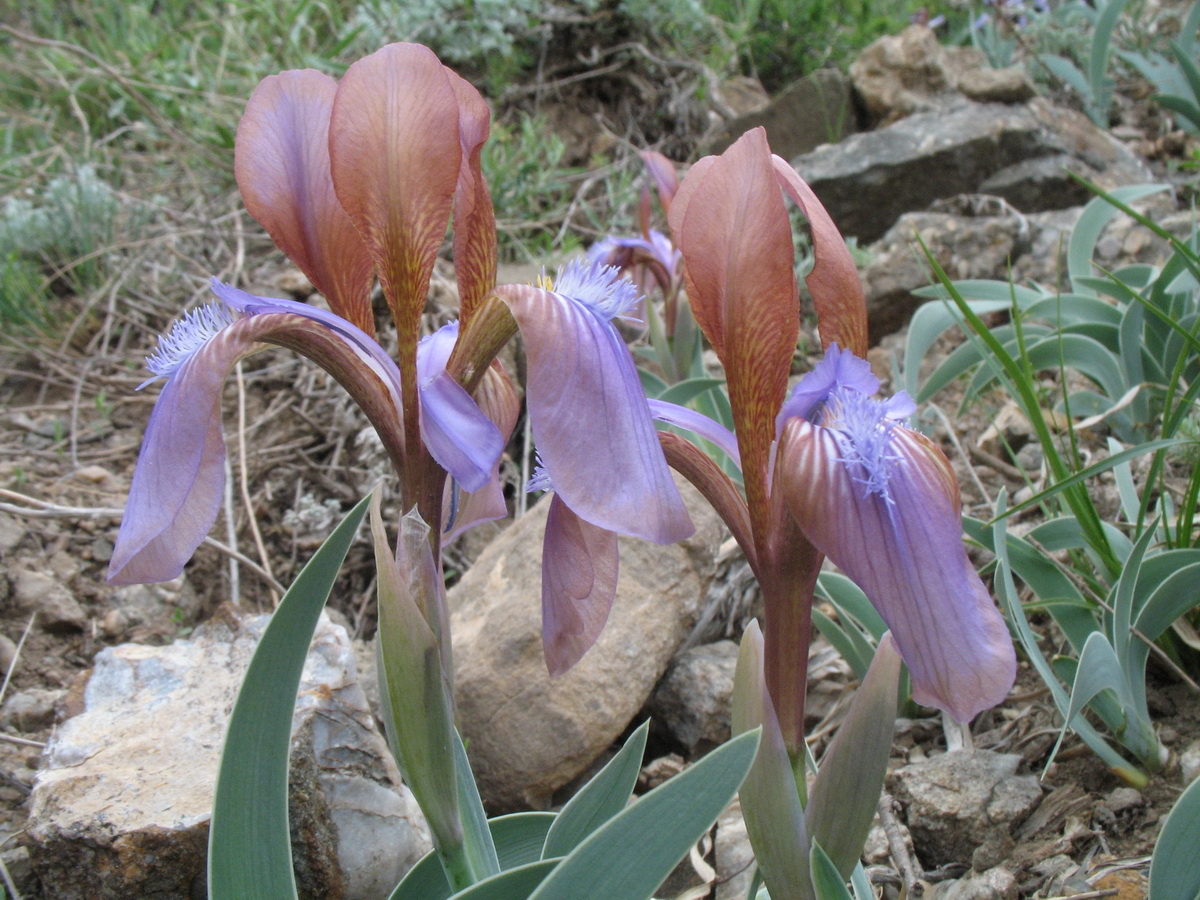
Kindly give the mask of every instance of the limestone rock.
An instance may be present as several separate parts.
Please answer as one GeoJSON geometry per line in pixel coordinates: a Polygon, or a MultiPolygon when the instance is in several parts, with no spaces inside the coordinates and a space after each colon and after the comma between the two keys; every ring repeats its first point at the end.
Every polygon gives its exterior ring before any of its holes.
{"type": "Polygon", "coordinates": [[[573,670],[553,680],[547,673],[541,642],[540,586],[542,537],[549,503],[540,503],[497,538],[449,593],[459,716],[481,792],[492,813],[519,807],[545,807],[553,791],[570,781],[616,739],[643,705],[698,617],[705,584],[722,535],[719,519],[693,488],[679,482],[697,534],[682,543],[664,546],[622,537],[620,571],[615,602],[607,624],[598,641],[573,670]]]}
{"type": "Polygon", "coordinates": [[[1007,279],[1010,262],[1020,256],[1028,240],[1026,223],[1018,216],[997,206],[998,215],[979,217],[939,211],[905,213],[869,251],[870,261],[861,273],[867,304],[868,324],[872,343],[904,327],[914,311],[926,299],[915,296],[913,292],[930,284],[933,279],[917,238],[918,234],[951,279],[1007,279]]]}
{"type": "Polygon", "coordinates": [[[684,747],[692,758],[703,754],[730,738],[731,699],[738,652],[738,644],[727,640],[689,649],[679,654],[673,661],[651,697],[648,709],[655,723],[664,728],[684,747]]]}
{"type": "Polygon", "coordinates": [[[864,242],[877,240],[905,212],[925,209],[935,200],[966,193],[990,192],[1007,200],[1024,213],[1075,206],[1080,202],[1079,186],[1066,175],[1067,168],[1107,187],[1152,180],[1150,170],[1129,149],[1078,114],[1038,99],[1021,106],[974,103],[961,98],[935,110],[917,113],[878,130],[854,135],[836,145],[825,145],[792,160],[798,172],[809,182],[843,232],[864,242]]]}
{"type": "Polygon", "coordinates": [[[1011,828],[1018,824],[1036,808],[1043,796],[1035,776],[1015,774],[1022,757],[1015,754],[1000,754],[985,750],[951,752],[902,767],[892,777],[892,792],[902,807],[919,858],[929,868],[953,862],[967,862],[996,826],[1011,828]]]}
{"type": "Polygon", "coordinates": [[[785,88],[764,107],[730,121],[704,152],[721,153],[746,131],[759,126],[765,127],[772,151],[786,159],[805,153],[824,143],[834,143],[859,130],[858,113],[847,77],[835,69],[822,69],[811,73],[785,88]]]}
{"type": "MultiPolygon", "coordinates": [[[[161,647],[127,644],[102,650],[83,691],[82,712],[65,722],[51,739],[34,786],[27,830],[33,864],[48,895],[62,900],[129,897],[188,898],[204,895],[207,836],[215,778],[227,720],[246,666],[269,617],[263,616],[241,620],[232,615],[197,629],[191,638],[161,647]]],[[[291,779],[293,842],[302,897],[361,898],[383,896],[430,846],[425,823],[398,774],[357,684],[353,650],[344,630],[322,619],[306,663],[294,719],[291,779]]]]}

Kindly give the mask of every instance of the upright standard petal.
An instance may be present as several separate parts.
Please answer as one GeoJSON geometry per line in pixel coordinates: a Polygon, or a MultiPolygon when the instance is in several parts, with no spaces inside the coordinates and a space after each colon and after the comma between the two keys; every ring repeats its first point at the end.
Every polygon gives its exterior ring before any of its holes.
{"type": "Polygon", "coordinates": [[[460,318],[467,322],[488,291],[494,287],[496,278],[497,248],[495,217],[490,192],[482,172],[481,153],[489,134],[490,110],[477,90],[464,79],[447,69],[447,73],[457,98],[459,113],[459,130],[462,156],[457,186],[454,197],[454,221],[453,244],[455,270],[460,300],[460,318]]]}
{"type": "Polygon", "coordinates": [[[809,224],[813,244],[814,266],[805,279],[813,298],[824,348],[835,342],[861,357],[867,353],[867,323],[865,298],[856,267],[844,240],[828,213],[808,184],[804,182],[789,163],[777,156],[772,156],[772,163],[781,185],[802,211],[809,224]]]}
{"type": "Polygon", "coordinates": [[[756,129],[747,133],[722,155],[704,167],[697,165],[685,178],[672,207],[672,231],[683,253],[688,296],[693,314],[724,365],[743,464],[750,507],[755,516],[765,515],[767,470],[774,433],[774,418],[785,396],[789,371],[799,332],[799,301],[793,266],[793,249],[790,223],[772,164],[764,130],[756,129]]]}
{"type": "MultiPolygon", "coordinates": [[[[836,409],[833,427],[818,426],[796,417],[787,424],[780,446],[783,487],[789,508],[807,538],[862,588],[889,626],[911,674],[914,700],[944,709],[962,722],[1004,700],[1015,676],[1015,654],[1008,630],[966,554],[961,541],[961,503],[953,472],[941,451],[925,437],[894,422],[881,409],[836,409]]],[[[879,402],[851,391],[846,393],[845,406],[879,402]]]]}
{"type": "Polygon", "coordinates": [[[563,674],[576,664],[597,639],[608,618],[615,595],[619,567],[617,537],[614,533],[592,524],[576,515],[556,493],[551,499],[543,544],[542,582],[543,646],[549,672],[553,677],[563,674]]]}
{"type": "Polygon", "coordinates": [[[263,225],[274,241],[327,299],[333,311],[368,334],[375,334],[370,295],[374,266],[370,253],[334,194],[328,147],[329,121],[337,86],[331,77],[314,70],[294,70],[267,77],[255,88],[238,127],[235,146],[235,176],[248,212],[263,225]]]}
{"type": "Polygon", "coordinates": [[[508,305],[522,333],[527,355],[527,402],[536,445],[560,497],[580,517],[601,528],[662,543],[676,542],[693,533],[693,526],[667,466],[631,354],[610,320],[637,300],[631,285],[619,278],[615,270],[586,266],[564,271],[554,292],[530,286],[504,285],[496,290],[508,305]]]}
{"type": "Polygon", "coordinates": [[[397,323],[401,342],[415,339],[432,269],[449,221],[451,206],[459,178],[461,155],[457,94],[445,69],[431,50],[417,44],[393,43],[351,65],[339,85],[331,114],[329,144],[333,183],[339,201],[363,237],[377,265],[379,277],[397,323]]]}

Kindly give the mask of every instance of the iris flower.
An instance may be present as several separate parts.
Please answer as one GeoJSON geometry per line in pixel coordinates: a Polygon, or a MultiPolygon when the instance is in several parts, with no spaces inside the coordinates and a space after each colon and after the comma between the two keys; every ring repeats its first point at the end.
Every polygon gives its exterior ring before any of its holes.
{"type": "MultiPolygon", "coordinates": [[[[214,524],[223,497],[225,460],[220,411],[221,388],[234,363],[271,343],[296,349],[327,369],[348,389],[375,426],[394,461],[403,458],[400,373],[395,363],[373,338],[345,319],[307,304],[253,296],[216,281],[212,287],[220,302],[198,308],[181,320],[146,361],[154,377],[144,385],[165,377],[166,382],[151,414],[109,570],[109,582],[122,585],[174,579],[214,524]]],[[[500,431],[458,384],[444,377],[444,371],[421,382],[421,436],[433,457],[468,491],[485,487],[505,443],[500,431]]],[[[421,348],[436,351],[435,339],[421,348]]]]}
{"type": "Polygon", "coordinates": [[[806,649],[810,638],[813,589],[823,558],[828,557],[862,588],[887,623],[910,670],[915,700],[941,708],[963,722],[1004,699],[1015,675],[1015,654],[1003,620],[969,561],[961,540],[961,503],[953,471],[939,448],[903,423],[916,407],[904,393],[883,401],[875,396],[880,386],[866,362],[866,316],[861,286],[844,241],[814,194],[785,161],[771,155],[762,128],[747,133],[720,157],[706,157],[691,167],[669,210],[672,236],[683,252],[688,298],[695,317],[725,369],[745,490],[744,497],[690,441],[663,435],[669,459],[698,485],[726,520],[757,576],[765,598],[765,678],[788,749],[794,758],[802,749],[806,649]],[[826,357],[788,393],[788,377],[799,330],[799,295],[793,268],[793,245],[784,192],[803,209],[811,230],[816,263],[806,279],[818,316],[826,357]]]}

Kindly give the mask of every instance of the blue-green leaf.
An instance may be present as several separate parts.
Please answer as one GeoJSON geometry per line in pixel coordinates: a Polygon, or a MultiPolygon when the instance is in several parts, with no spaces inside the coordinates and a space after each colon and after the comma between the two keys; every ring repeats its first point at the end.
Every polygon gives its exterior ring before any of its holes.
{"type": "Polygon", "coordinates": [[[619,752],[579,791],[565,805],[547,835],[542,855],[547,858],[567,855],[590,834],[626,807],[635,787],[642,763],[648,734],[649,719],[633,733],[619,752]]]}
{"type": "Polygon", "coordinates": [[[1196,865],[1197,849],[1200,845],[1200,779],[1195,779],[1177,800],[1163,825],[1151,859],[1150,871],[1149,900],[1198,900],[1200,896],[1200,866],[1196,865]]]}
{"type": "Polygon", "coordinates": [[[839,872],[837,868],[816,840],[814,839],[811,846],[810,859],[811,876],[816,900],[855,900],[847,887],[846,881],[839,872]]]}
{"type": "Polygon", "coordinates": [[[694,843],[703,835],[730,801],[749,770],[758,747],[759,733],[755,731],[735,737],[678,775],[654,789],[600,827],[575,848],[532,894],[528,900],[577,900],[582,896],[619,900],[647,900],[694,843]]]}
{"type": "Polygon", "coordinates": [[[292,721],[300,679],[315,627],[340,567],[369,504],[366,497],[353,508],[314,555],[285,594],[267,626],[247,670],[233,710],[221,758],[209,838],[208,893],[210,900],[283,900],[296,897],[288,817],[288,764],[292,721]]]}
{"type": "Polygon", "coordinates": [[[452,896],[451,900],[526,900],[562,862],[557,859],[534,862],[493,875],[452,896]]]}
{"type": "MultiPolygon", "coordinates": [[[[490,819],[488,825],[499,860],[500,869],[504,871],[539,861],[547,833],[556,817],[554,812],[522,812],[490,819]]],[[[452,892],[436,852],[429,852],[409,871],[390,895],[389,900],[448,900],[452,892]]]]}

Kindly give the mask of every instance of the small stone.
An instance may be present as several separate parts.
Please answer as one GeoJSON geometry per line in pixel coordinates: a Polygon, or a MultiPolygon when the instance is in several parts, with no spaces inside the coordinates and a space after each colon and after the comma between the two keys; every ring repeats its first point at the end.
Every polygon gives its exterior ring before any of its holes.
{"type": "Polygon", "coordinates": [[[754,853],[749,840],[739,801],[735,799],[728,809],[718,818],[715,845],[716,866],[718,875],[716,900],[744,900],[747,896],[754,871],[754,853]]]}
{"type": "Polygon", "coordinates": [[[89,465],[76,470],[72,476],[77,480],[86,483],[106,487],[116,486],[116,478],[109,470],[97,465],[89,465]]]}
{"type": "Polygon", "coordinates": [[[26,529],[17,518],[6,513],[0,513],[0,556],[6,556],[14,550],[25,536],[26,529]]]}
{"type": "Polygon", "coordinates": [[[184,578],[181,576],[171,581],[152,584],[137,584],[121,587],[113,591],[110,602],[110,609],[101,622],[103,630],[112,639],[134,638],[140,640],[156,637],[160,639],[175,636],[181,626],[192,624],[199,614],[201,604],[197,595],[184,578]]]}
{"type": "Polygon", "coordinates": [[[982,844],[976,848],[971,857],[972,868],[977,872],[983,872],[1007,861],[1016,845],[1006,825],[1001,825],[993,828],[988,832],[982,844]]]}
{"type": "Polygon", "coordinates": [[[33,733],[48,727],[54,722],[56,706],[67,691],[61,689],[29,688],[10,695],[5,701],[0,716],[0,725],[7,728],[14,728],[25,733],[33,733]]]}
{"type": "Polygon", "coordinates": [[[1179,761],[1182,783],[1187,786],[1200,775],[1200,740],[1194,740],[1180,754],[1179,761]]]}
{"type": "Polygon", "coordinates": [[[949,752],[925,761],[901,767],[893,776],[893,793],[904,811],[918,857],[929,867],[970,860],[976,848],[983,844],[992,830],[998,826],[1008,829],[1018,824],[1038,806],[1043,794],[1035,776],[1015,774],[1023,758],[1015,754],[1001,754],[985,750],[949,752]]]}
{"type": "Polygon", "coordinates": [[[66,586],[47,573],[25,569],[17,572],[12,584],[17,607],[26,613],[37,612],[37,623],[43,630],[51,632],[83,631],[88,618],[82,607],[66,586]]]}
{"type": "Polygon", "coordinates": [[[648,709],[655,722],[666,729],[687,751],[689,757],[695,758],[729,739],[733,680],[739,648],[733,641],[719,641],[712,644],[688,649],[675,658],[650,699],[648,709]]]}
{"type": "MultiPolygon", "coordinates": [[[[16,659],[17,653],[16,644],[7,635],[0,634],[0,672],[7,674],[16,659]]],[[[0,579],[0,584],[5,580],[0,579]]]]}
{"type": "Polygon", "coordinates": [[[929,900],[1016,900],[1018,893],[1018,885],[1015,875],[1006,868],[997,867],[978,874],[971,874],[964,878],[940,883],[929,900]]]}

